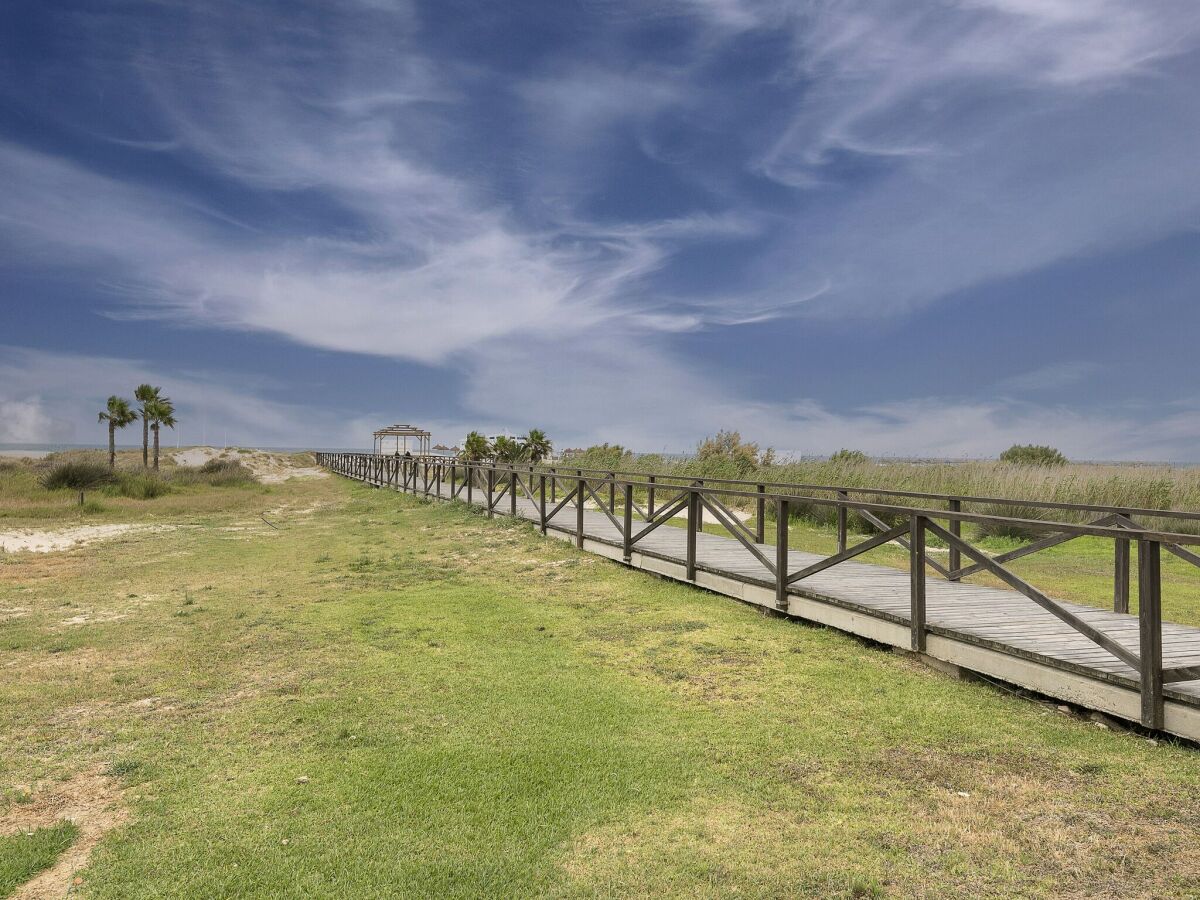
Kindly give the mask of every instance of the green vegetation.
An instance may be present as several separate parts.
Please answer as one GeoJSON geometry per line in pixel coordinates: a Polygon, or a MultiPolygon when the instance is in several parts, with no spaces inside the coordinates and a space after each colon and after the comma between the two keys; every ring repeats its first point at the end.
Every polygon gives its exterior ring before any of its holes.
{"type": "Polygon", "coordinates": [[[142,449],[142,463],[144,469],[149,466],[149,433],[151,404],[159,400],[161,396],[161,388],[144,382],[134,389],[134,398],[140,405],[140,414],[143,424],[142,449]]]}
{"type": "MultiPolygon", "coordinates": [[[[58,554],[0,554],[0,610],[23,609],[0,633],[0,734],[0,797],[43,780],[105,770],[120,788],[131,820],[102,838],[77,890],[86,897],[213,896],[812,896],[817,897],[1190,896],[1200,875],[1200,756],[1192,749],[1116,732],[981,684],[953,681],[912,661],[834,632],[771,618],[727,599],[632,571],[537,536],[530,526],[331,478],[264,486],[257,492],[203,489],[113,511],[109,517],[172,502],[180,526],[58,554]],[[277,530],[257,520],[268,508],[277,530]]],[[[812,543],[829,540],[827,530],[797,522],[812,543]]]]}
{"type": "Polygon", "coordinates": [[[460,456],[463,461],[478,463],[490,458],[492,454],[492,446],[490,441],[481,433],[477,431],[472,431],[465,438],[460,456]]]}
{"type": "MultiPolygon", "coordinates": [[[[240,488],[244,492],[258,494],[263,491],[249,469],[234,459],[214,459],[199,467],[177,466],[169,459],[161,472],[140,468],[137,451],[119,451],[111,470],[101,454],[92,451],[70,451],[51,455],[41,460],[9,460],[0,467],[0,521],[47,520],[72,519],[93,522],[122,510],[135,518],[176,515],[192,503],[191,495],[202,494],[206,506],[239,505],[235,497],[206,493],[205,488],[240,488]],[[79,505],[78,491],[87,491],[87,498],[83,506],[79,505]],[[148,506],[141,505],[145,501],[155,501],[148,506]]],[[[312,466],[311,454],[298,454],[291,458],[294,462],[312,466]]]]}
{"type": "Polygon", "coordinates": [[[1059,466],[1067,464],[1068,460],[1058,449],[1045,445],[1013,445],[999,455],[1000,462],[1015,465],[1044,466],[1059,466]]]}
{"type": "Polygon", "coordinates": [[[760,454],[758,444],[744,441],[737,431],[720,431],[716,436],[708,438],[699,445],[695,458],[697,474],[709,474],[710,467],[713,475],[728,477],[730,472],[737,473],[737,478],[748,478],[762,468],[770,466],[773,460],[773,453],[770,449],[760,454]]]}
{"type": "Polygon", "coordinates": [[[153,434],[153,468],[158,471],[160,456],[160,433],[161,427],[173,428],[177,424],[173,403],[166,397],[155,397],[144,405],[142,414],[144,421],[149,423],[149,427],[153,434]]]}
{"type": "Polygon", "coordinates": [[[0,897],[7,896],[39,873],[51,867],[62,853],[72,844],[78,835],[78,828],[70,822],[64,821],[49,827],[39,828],[28,832],[22,831],[9,835],[0,835],[0,897]]]}
{"type": "MultiPolygon", "coordinates": [[[[644,456],[637,456],[620,445],[607,443],[596,445],[583,450],[564,454],[560,464],[566,467],[589,469],[627,471],[633,466],[638,471],[650,471],[647,467],[649,460],[644,456]]],[[[656,457],[659,465],[662,465],[661,457],[656,457]]]]}
{"type": "Polygon", "coordinates": [[[116,459],[115,438],[116,430],[126,427],[138,418],[138,413],[131,408],[128,401],[113,394],[108,399],[105,409],[98,414],[98,422],[107,423],[109,450],[108,460],[110,468],[114,468],[116,459]]]}
{"type": "Polygon", "coordinates": [[[843,448],[833,453],[829,458],[829,462],[836,465],[860,466],[869,462],[869,458],[866,453],[860,450],[843,448]]]}
{"type": "Polygon", "coordinates": [[[85,459],[66,460],[43,473],[38,478],[40,485],[48,490],[68,489],[77,490],[89,490],[112,481],[115,475],[110,467],[99,462],[85,459]]]}
{"type": "MultiPolygon", "coordinates": [[[[700,445],[706,453],[680,458],[667,458],[657,454],[636,455],[619,446],[599,445],[563,458],[561,467],[624,471],[705,479],[708,486],[718,486],[721,479],[904,490],[913,492],[1099,505],[1126,508],[1200,510],[1200,468],[1134,465],[1065,464],[1052,466],[983,462],[939,463],[875,462],[846,450],[827,460],[776,461],[767,450],[750,464],[758,445],[744,442],[736,432],[724,432],[700,445]]],[[[1006,505],[965,504],[964,511],[1071,522],[1091,521],[1095,515],[1006,505]]],[[[792,503],[793,516],[819,524],[830,524],[837,518],[834,508],[798,501],[792,503]]],[[[1182,533],[1200,533],[1200,521],[1160,519],[1151,521],[1182,533]]],[[[905,499],[867,494],[858,498],[893,505],[906,505],[905,499]]],[[[832,498],[833,493],[805,490],[804,495],[832,498]]],[[[1019,537],[1031,536],[1031,530],[1011,529],[1019,537]]],[[[860,522],[853,526],[865,532],[869,527],[860,522]]]]}
{"type": "Polygon", "coordinates": [[[526,456],[531,463],[538,464],[551,455],[553,451],[553,445],[543,430],[534,428],[530,430],[522,440],[522,444],[526,456]]]}

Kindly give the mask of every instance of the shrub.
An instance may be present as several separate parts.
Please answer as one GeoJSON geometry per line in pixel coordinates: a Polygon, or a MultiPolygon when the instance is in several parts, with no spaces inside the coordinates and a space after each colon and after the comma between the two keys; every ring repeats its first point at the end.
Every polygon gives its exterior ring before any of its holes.
{"type": "Polygon", "coordinates": [[[105,463],[85,461],[68,461],[56,465],[41,476],[39,480],[42,487],[51,490],[66,488],[76,490],[85,490],[92,489],[111,482],[115,478],[112,471],[105,463]]]}
{"type": "Polygon", "coordinates": [[[1039,466],[1059,466],[1064,465],[1069,461],[1058,449],[1045,445],[1031,445],[1013,445],[1002,453],[999,458],[1001,462],[1009,464],[1039,466]]]}
{"type": "Polygon", "coordinates": [[[171,488],[167,481],[155,474],[147,472],[119,472],[113,485],[108,489],[109,493],[134,499],[145,500],[153,499],[170,492],[171,488]]]}
{"type": "MultiPolygon", "coordinates": [[[[739,432],[730,430],[720,430],[716,436],[706,438],[698,447],[696,457],[702,471],[706,474],[722,475],[739,479],[744,478],[757,470],[761,464],[758,443],[743,441],[739,432]]],[[[768,449],[767,454],[774,456],[768,449]]]]}
{"type": "Polygon", "coordinates": [[[198,468],[177,467],[171,475],[171,482],[178,484],[206,484],[212,486],[237,486],[255,483],[254,475],[237,460],[221,459],[211,459],[198,468]]]}
{"type": "Polygon", "coordinates": [[[866,453],[860,450],[842,448],[829,456],[829,462],[836,465],[860,465],[865,464],[870,460],[866,453]]]}
{"type": "Polygon", "coordinates": [[[580,451],[566,451],[563,455],[562,464],[587,469],[622,469],[633,459],[633,454],[622,446],[614,444],[610,445],[607,442],[601,445],[595,445],[580,451]]]}

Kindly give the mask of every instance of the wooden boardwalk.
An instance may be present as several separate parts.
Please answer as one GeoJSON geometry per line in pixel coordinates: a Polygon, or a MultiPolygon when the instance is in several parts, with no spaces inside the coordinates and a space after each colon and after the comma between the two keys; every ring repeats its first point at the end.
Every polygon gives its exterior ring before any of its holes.
{"type": "MultiPolygon", "coordinates": [[[[1132,721],[1142,720],[1140,671],[1018,591],[931,578],[925,584],[925,656],[1132,721]]],[[[780,606],[776,575],[740,540],[720,534],[695,531],[695,577],[687,578],[688,529],[664,525],[640,538],[626,559],[624,534],[609,515],[590,500],[583,510],[583,548],[631,566],[690,583],[775,610],[780,606]]],[[[849,559],[787,587],[786,614],[903,648],[910,648],[912,577],[910,572],[849,559]]],[[[1162,684],[1162,730],[1200,740],[1200,667],[1195,679],[1162,684]]],[[[1135,664],[1143,642],[1137,616],[1061,601],[1054,602],[1128,651],[1135,664]]],[[[1161,671],[1200,666],[1200,628],[1162,622],[1161,671]]],[[[512,513],[538,524],[543,512],[532,491],[524,491],[514,503],[507,495],[495,508],[496,515],[512,513]]],[[[546,523],[546,534],[577,542],[578,509],[573,502],[546,523]]],[[[788,553],[788,570],[792,572],[823,561],[826,557],[794,549],[788,553]]],[[[417,494],[452,500],[450,483],[442,480],[414,485],[417,494]]],[[[765,559],[773,559],[775,546],[754,544],[765,559]]],[[[475,490],[472,503],[485,508],[485,490],[475,490]]],[[[384,480],[380,487],[398,487],[384,480]]],[[[457,500],[467,499],[460,489],[457,500]]]]}

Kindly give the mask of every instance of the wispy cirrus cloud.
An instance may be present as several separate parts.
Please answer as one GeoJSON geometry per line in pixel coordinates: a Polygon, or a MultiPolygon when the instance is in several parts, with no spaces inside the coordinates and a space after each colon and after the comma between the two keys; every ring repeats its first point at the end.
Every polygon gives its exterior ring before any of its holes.
{"type": "MultiPolygon", "coordinates": [[[[64,145],[10,135],[0,145],[0,235],[8,259],[49,271],[74,270],[94,306],[113,318],[273,336],[290,345],[419,362],[465,378],[457,413],[493,423],[499,388],[530,392],[562,434],[605,436],[596,410],[627,443],[679,447],[716,428],[734,426],[785,449],[829,450],[844,444],[900,453],[972,453],[1052,427],[1078,455],[1126,455],[1134,414],[1123,411],[1063,413],[1053,393],[1087,381],[1088,370],[1025,358],[991,382],[998,392],[1042,391],[1044,406],[979,396],[915,396],[903,402],[833,407],[816,381],[778,397],[714,373],[711,358],[678,352],[678,341],[701,334],[739,346],[747,326],[775,322],[800,344],[810,322],[904,316],[960,292],[1182,233],[1200,222],[1200,8],[1182,0],[999,0],[785,3],[774,0],[680,0],[657,6],[615,3],[541,12],[549,39],[524,44],[519,13],[459,21],[430,4],[211,4],[163,7],[170,14],[116,17],[61,15],[58,26],[83,34],[58,63],[71,82],[104,85],[98,95],[134,98],[102,122],[88,121],[88,103],[49,116],[64,145]],[[506,27],[520,59],[489,52],[506,27]]],[[[1167,437],[1145,452],[1185,452],[1190,414],[1153,412],[1167,437]]],[[[29,397],[8,396],[22,433],[54,430],[29,397]]],[[[291,411],[264,406],[264,434],[289,434],[291,411]]],[[[106,356],[81,356],[106,373],[106,356]]]]}

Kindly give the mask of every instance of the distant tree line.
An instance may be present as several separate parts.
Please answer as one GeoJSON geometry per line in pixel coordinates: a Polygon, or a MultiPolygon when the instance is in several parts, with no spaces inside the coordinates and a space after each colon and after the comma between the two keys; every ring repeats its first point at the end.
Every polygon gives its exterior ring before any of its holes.
{"type": "Polygon", "coordinates": [[[116,447],[115,442],[116,430],[125,428],[140,418],[143,422],[142,462],[145,469],[150,467],[150,438],[153,434],[153,469],[159,469],[160,445],[160,427],[174,428],[177,423],[173,402],[161,393],[161,388],[147,384],[142,384],[135,388],[134,397],[140,406],[136,408],[127,400],[116,395],[109,396],[105,409],[99,413],[99,422],[107,423],[109,444],[109,468],[115,468],[116,447]]]}

